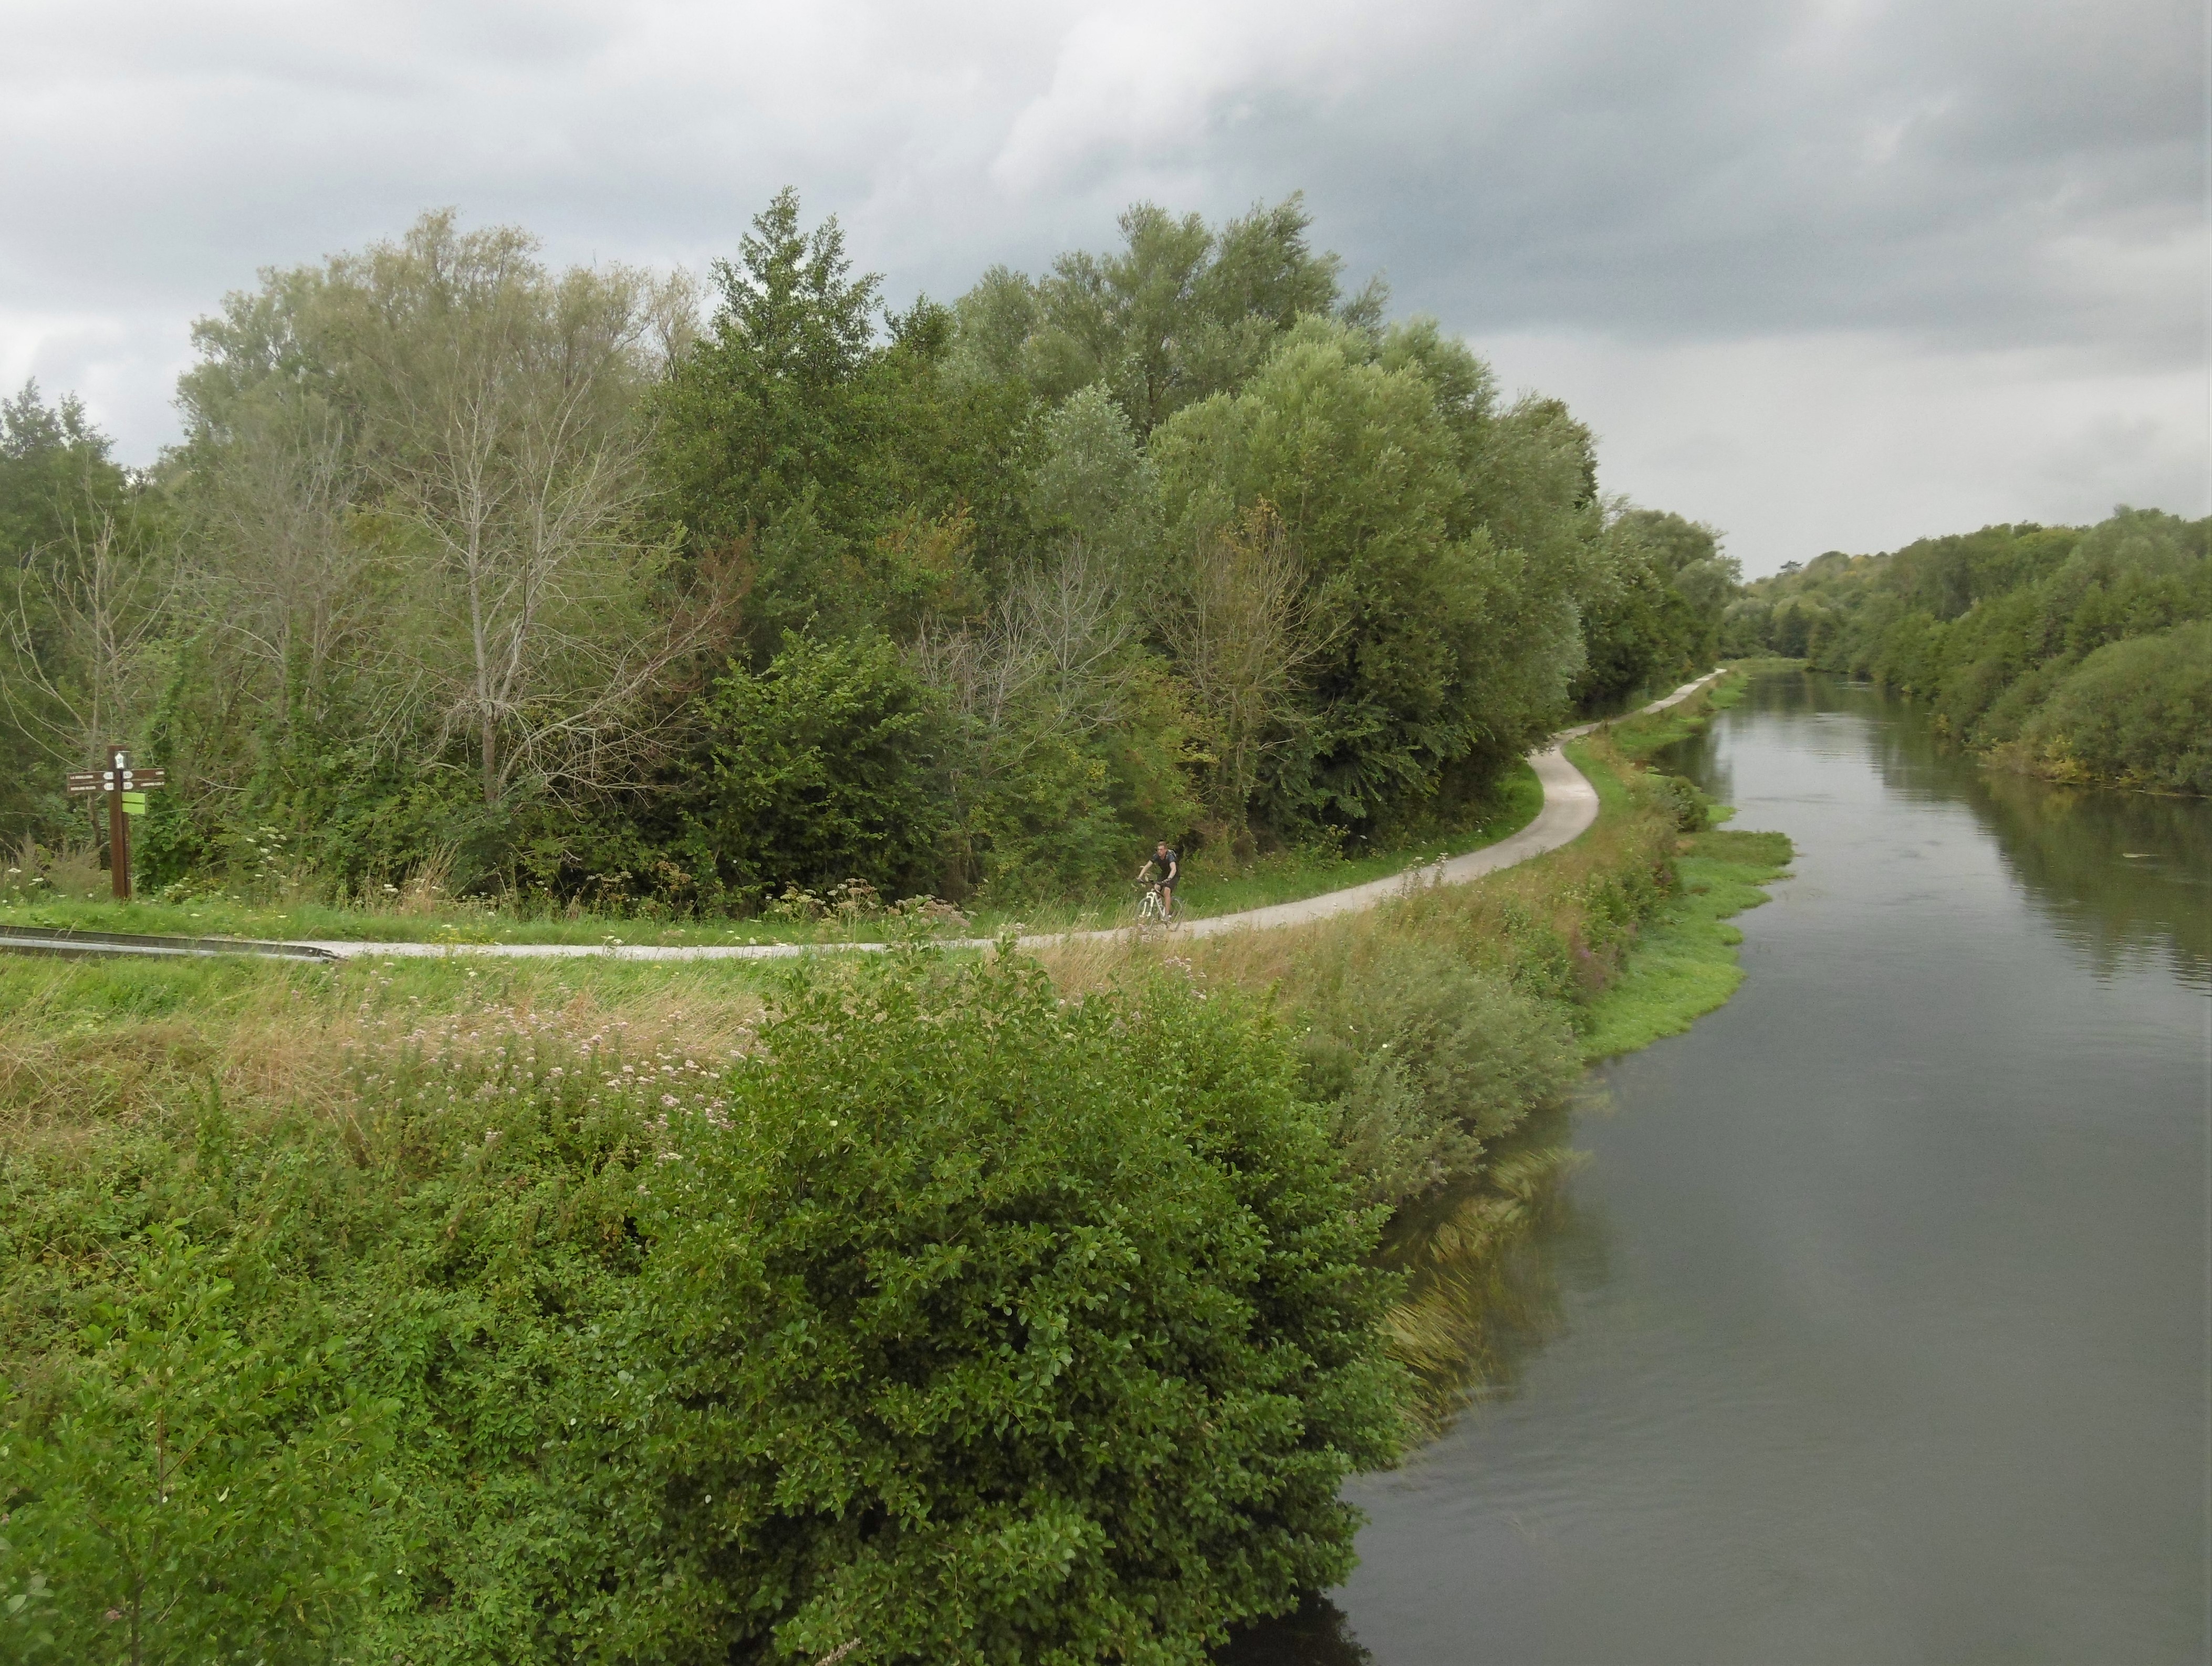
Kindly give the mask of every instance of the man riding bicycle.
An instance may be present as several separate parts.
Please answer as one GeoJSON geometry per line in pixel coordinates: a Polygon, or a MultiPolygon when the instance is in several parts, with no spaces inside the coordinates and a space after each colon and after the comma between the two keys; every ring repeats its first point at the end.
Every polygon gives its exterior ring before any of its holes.
{"type": "Polygon", "coordinates": [[[1151,881],[1159,898],[1162,920],[1173,920],[1174,887],[1179,876],[1179,857],[1164,839],[1158,844],[1154,856],[1140,869],[1138,877],[1140,881],[1151,881]]]}

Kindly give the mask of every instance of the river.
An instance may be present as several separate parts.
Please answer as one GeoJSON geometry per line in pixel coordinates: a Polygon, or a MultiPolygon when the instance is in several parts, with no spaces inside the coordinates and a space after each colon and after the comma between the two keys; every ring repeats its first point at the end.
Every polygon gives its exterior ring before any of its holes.
{"type": "Polygon", "coordinates": [[[1234,1658],[1313,1666],[1523,1663],[2193,1662],[2206,1659],[2212,1157],[2212,805],[2050,786],[1990,774],[1941,746],[1910,704],[1835,680],[1788,672],[1756,679],[1747,700],[1663,762],[1740,809],[1735,825],[1788,832],[1799,856],[1771,904],[1741,918],[1747,982],[1692,1031],[1595,1072],[1573,1137],[1590,1155],[1513,1273],[1518,1326],[1493,1386],[1398,1471],[1355,1481],[1351,1494],[1369,1514],[1354,1576],[1293,1627],[1246,1639],[1234,1658]]]}

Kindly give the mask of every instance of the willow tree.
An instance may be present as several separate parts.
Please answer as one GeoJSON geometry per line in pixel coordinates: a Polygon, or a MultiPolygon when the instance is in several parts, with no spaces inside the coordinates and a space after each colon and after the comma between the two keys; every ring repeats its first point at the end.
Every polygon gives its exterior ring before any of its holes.
{"type": "Polygon", "coordinates": [[[196,333],[204,362],[184,379],[211,586],[241,601],[229,651],[266,664],[291,693],[301,662],[343,640],[349,667],[371,669],[358,719],[420,766],[467,770],[483,804],[497,807],[530,791],[602,789],[633,779],[652,747],[653,695],[671,668],[700,646],[726,610],[711,588],[680,593],[670,552],[636,530],[647,480],[641,396],[688,336],[693,304],[688,286],[621,267],[549,270],[528,235],[509,227],[465,232],[447,211],[423,216],[404,238],[301,271],[266,274],[261,292],[234,297],[196,333]]]}
{"type": "Polygon", "coordinates": [[[1190,694],[1212,754],[1206,784],[1207,805],[1221,831],[1239,845],[1249,845],[1248,812],[1263,762],[1296,736],[1302,714],[1296,699],[1303,676],[1333,644],[1330,599],[1308,587],[1306,568],[1272,505],[1262,500],[1230,523],[1200,534],[1179,585],[1161,589],[1155,604],[1156,624],[1190,694]]]}
{"type": "Polygon", "coordinates": [[[1239,391],[1188,405],[1161,427],[1150,444],[1171,536],[1190,547],[1263,500],[1273,506],[1306,566],[1306,603],[1329,643],[1304,676],[1294,741],[1265,760],[1254,803],[1279,832],[1297,833],[1327,822],[1373,833],[1485,793],[1558,717],[1581,656],[1576,602],[1584,578],[1576,528],[1585,520],[1581,470],[1548,467],[1522,480],[1522,460],[1495,442],[1522,418],[1494,411],[1487,373],[1464,349],[1427,330],[1388,336],[1308,318],[1239,391]],[[1490,506],[1511,495],[1552,506],[1561,536],[1532,510],[1514,524],[1490,506]]]}

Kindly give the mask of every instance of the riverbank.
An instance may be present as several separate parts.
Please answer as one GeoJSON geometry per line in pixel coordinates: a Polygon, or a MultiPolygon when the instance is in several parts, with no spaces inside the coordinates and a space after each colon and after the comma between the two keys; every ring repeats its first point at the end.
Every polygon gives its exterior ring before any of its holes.
{"type": "Polygon", "coordinates": [[[1328,1106],[1368,1199],[1413,1219],[1431,1198],[1449,1194],[1464,1206],[1457,1242],[1467,1251],[1482,1237],[1470,1221],[1518,1221],[1534,1203],[1536,1169],[1526,1130],[1568,1099],[1587,1063],[1684,1028],[1725,999],[1741,978],[1729,917],[1761,901],[1790,857],[1786,839],[1704,827],[1721,809],[1642,760],[1691,734],[1741,695],[1744,679],[1731,675],[1678,698],[1669,708],[1590,727],[1570,743],[1559,771],[1592,802],[1533,857],[1456,885],[1406,884],[1379,906],[1305,920],[1267,918],[1273,929],[1037,944],[1036,952],[1070,996],[1115,986],[1162,967],[1272,1003],[1299,1042],[1310,1092],[1328,1106]]]}
{"type": "MultiPolygon", "coordinates": [[[[664,1190],[741,1082],[761,1082],[778,1009],[808,1013],[788,1045],[832,1035],[882,1091],[838,1076],[789,1087],[811,1107],[777,1151],[773,1207],[816,1233],[826,1301],[864,1250],[915,1267],[967,1238],[978,1207],[1112,1238],[1128,1169],[1041,1135],[1146,1106],[1170,1168],[1216,1150],[1236,1166],[1245,1207],[1272,1209],[1279,1160],[1294,1158],[1334,1269],[1321,1284],[1287,1264],[1266,1275],[1267,1303],[1335,1314],[1332,1357],[1351,1389],[1301,1378],[1287,1390],[1320,1430],[1335,1405],[1358,1409],[1346,1439],[1297,1461],[1316,1524],[1309,1585],[1340,1578],[1336,1487],[1346,1465],[1387,1463],[1415,1308],[1386,1311],[1370,1257],[1382,1212],[1476,1198],[1487,1230],[1503,1230],[1515,1199],[1539,1208],[1547,1174],[1536,1131],[1577,1079],[1593,1017],[1674,894],[1687,800],[1631,757],[1644,730],[1614,724],[1580,742],[1595,824],[1548,851],[1462,885],[1410,876],[1380,906],[1275,929],[1092,937],[1039,950],[1057,991],[1021,956],[928,954],[834,962],[800,979],[756,962],[368,954],[343,964],[0,961],[0,1347],[32,1422],[52,1416],[61,1384],[101,1382],[122,1356],[79,1351],[100,1305],[162,1302],[204,1274],[216,1303],[170,1342],[234,1385],[294,1347],[340,1349],[349,1380],[389,1402],[396,1491],[386,1505],[352,1469],[306,1544],[386,1560],[374,1633],[433,1658],[471,1629],[520,1647],[514,1616],[570,1612],[533,1534],[581,1555],[626,1531],[603,1517],[609,1463],[653,1491],[608,1419],[632,1396],[647,1249],[724,1193],[664,1190]],[[849,1172],[854,1208],[811,1213],[818,1164],[863,1160],[883,1117],[917,1106],[901,1070],[966,1082],[981,1065],[935,1063],[935,1003],[970,1010],[978,1048],[1017,1022],[1036,1061],[992,1076],[972,1135],[946,1145],[916,1134],[881,1175],[849,1172]],[[574,1463],[568,1417],[602,1420],[574,1463]],[[1019,1159],[1030,1179],[996,1190],[997,1164],[1019,1159]],[[957,1179],[959,1208],[921,1204],[957,1179]]],[[[994,1371],[968,1319],[901,1318],[866,1380],[994,1371]]],[[[1195,1276],[1242,1302],[1243,1263],[1207,1261],[1218,1203],[1180,1215],[1195,1276]]],[[[1092,1443],[1114,1438],[1054,1366],[1024,1390],[1092,1443]]],[[[1022,1262],[975,1311],[994,1312],[1063,1272],[1022,1262]]],[[[252,1429],[295,1427],[299,1406],[237,1400],[252,1429]]],[[[806,1507],[789,1530],[812,1534],[836,1512],[806,1507]]],[[[1223,1427],[1195,1412],[1179,1451],[1223,1427]]]]}
{"type": "MultiPolygon", "coordinates": [[[[1515,892],[1505,920],[1549,912],[1577,949],[1577,979],[1549,986],[1573,1024],[1571,1059],[1461,1174],[1397,1207],[1377,1257],[1401,1282],[1385,1324],[1390,1349],[1415,1389],[1408,1413],[1417,1444],[1445,1436],[1473,1401],[1510,1394],[1522,1357],[1558,1324],[1556,1278],[1534,1246],[1555,1221],[1565,1187],[1588,1160],[1573,1139],[1573,1105],[1589,1091],[1590,1067],[1684,1032],[1726,1002],[1744,980],[1733,917],[1770,900],[1767,887],[1787,875],[1793,848],[1787,835],[1705,826],[1733,813],[1650,761],[1705,731],[1716,713],[1744,700],[1753,670],[1783,668],[1746,666],[1673,708],[1595,726],[1568,744],[1565,753],[1597,792],[1599,819],[1582,841],[1471,888],[1465,902],[1479,903],[1486,887],[1515,892]],[[1650,889],[1624,882],[1639,861],[1665,873],[1665,882],[1650,889]],[[1581,936],[1592,922],[1618,921],[1616,935],[1581,936]]],[[[1243,1631],[1218,1657],[1239,1666],[1279,1666],[1358,1657],[1334,1604],[1314,1597],[1296,1615],[1243,1631]]],[[[1535,943],[1507,933],[1505,957],[1526,982],[1535,943]]]]}
{"type": "Polygon", "coordinates": [[[2201,1660],[2206,1657],[2204,1034],[2212,977],[2204,904],[2212,812],[2187,800],[2054,788],[1986,771],[1935,733],[1924,707],[1840,677],[1760,676],[1742,703],[1661,762],[1741,807],[1732,826],[1784,830],[1797,841],[1801,880],[1738,920],[1749,978],[1729,1004],[1682,1035],[1594,1069],[1562,1140],[1590,1154],[1498,1267],[1485,1374],[1476,1402],[1398,1469],[1353,1481],[1362,1565],[1319,1610],[1316,1647],[1254,1651],[1255,1666],[1447,1661],[1477,1666],[1618,1666],[1656,1661],[2201,1660]]]}

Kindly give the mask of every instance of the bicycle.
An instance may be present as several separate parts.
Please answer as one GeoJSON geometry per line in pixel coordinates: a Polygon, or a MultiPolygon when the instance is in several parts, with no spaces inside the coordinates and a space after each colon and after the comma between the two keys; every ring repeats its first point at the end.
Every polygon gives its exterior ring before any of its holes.
{"type": "Polygon", "coordinates": [[[1150,924],[1168,924],[1168,918],[1164,911],[1161,898],[1161,887],[1157,882],[1146,887],[1138,904],[1138,923],[1140,926],[1150,924]]]}

